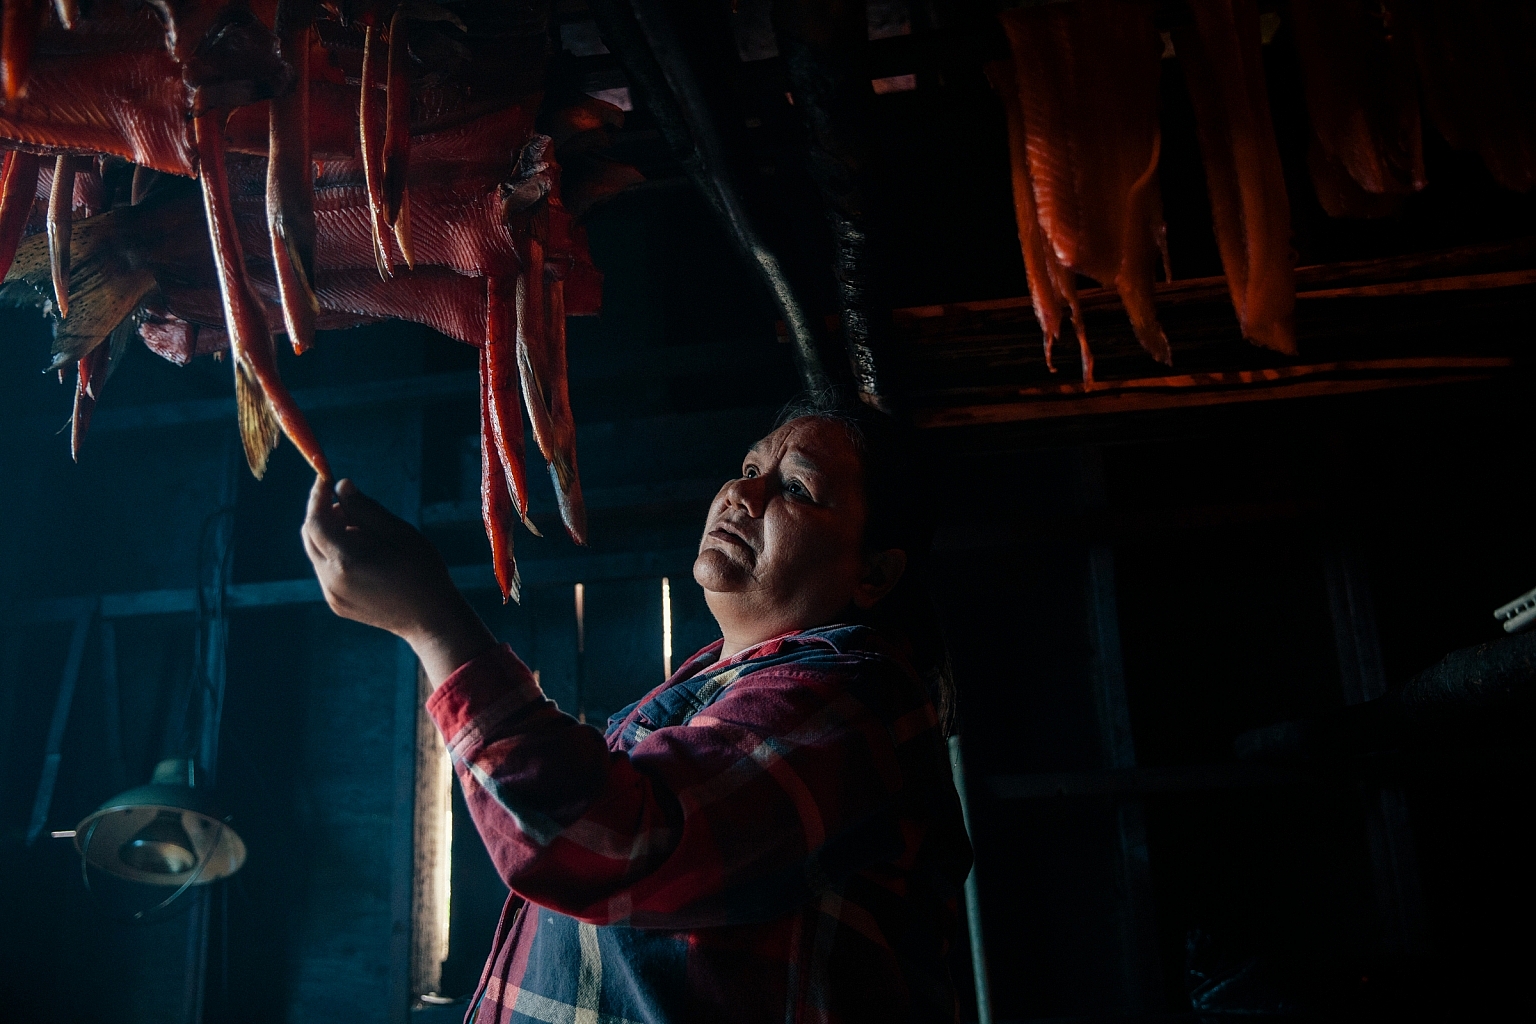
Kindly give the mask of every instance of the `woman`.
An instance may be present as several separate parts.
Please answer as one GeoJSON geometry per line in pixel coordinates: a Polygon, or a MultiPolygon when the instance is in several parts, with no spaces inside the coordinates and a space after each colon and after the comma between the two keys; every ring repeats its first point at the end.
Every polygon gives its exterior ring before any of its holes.
{"type": "Polygon", "coordinates": [[[946,957],[958,894],[971,858],[945,756],[941,669],[922,679],[913,662],[938,664],[919,624],[925,603],[914,575],[930,536],[913,496],[921,496],[896,431],[873,415],[806,408],[785,413],[780,427],[749,450],[740,476],[723,487],[711,506],[693,571],[724,636],[686,662],[664,685],[610,720],[606,736],[557,710],[508,646],[499,645],[452,584],[440,558],[423,536],[349,485],[317,480],[302,533],[328,601],[337,614],[388,629],[411,643],[435,689],[427,705],[445,738],[471,811],[494,862],[512,891],[468,1019],[476,1021],[950,1021],[957,1015],[946,957]]]}

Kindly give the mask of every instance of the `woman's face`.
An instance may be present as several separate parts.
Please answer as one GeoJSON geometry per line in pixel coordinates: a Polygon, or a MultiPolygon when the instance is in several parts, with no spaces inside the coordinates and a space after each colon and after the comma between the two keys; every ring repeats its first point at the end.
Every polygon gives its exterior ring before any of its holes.
{"type": "Polygon", "coordinates": [[[861,463],[842,425],[815,417],[792,420],[753,446],[743,461],[741,476],[723,486],[711,506],[693,572],[730,645],[733,632],[761,634],[748,642],[835,621],[852,604],[866,605],[868,565],[861,552],[865,507],[861,463]]]}

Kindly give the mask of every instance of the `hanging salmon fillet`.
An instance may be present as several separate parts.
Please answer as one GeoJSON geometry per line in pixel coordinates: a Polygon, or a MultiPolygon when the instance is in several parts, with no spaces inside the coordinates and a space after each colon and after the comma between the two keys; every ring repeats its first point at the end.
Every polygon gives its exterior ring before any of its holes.
{"type": "MultiPolygon", "coordinates": [[[[1013,56],[1011,72],[1018,102],[1007,100],[1013,154],[1022,149],[1028,167],[1014,172],[1015,200],[1032,293],[1049,283],[1055,297],[1036,297],[1036,309],[1049,344],[1059,327],[1061,303],[1071,307],[1081,350],[1085,383],[1092,383],[1092,359],[1076,299],[1074,274],[1082,274],[1118,291],[1141,345],[1158,361],[1171,362],[1171,353],[1152,304],[1152,284],[1162,226],[1157,174],[1160,145],[1157,105],[1162,45],[1150,3],[1119,3],[1112,0],[1084,0],[1078,3],[1005,11],[1001,16],[1013,56]],[[1032,207],[1041,247],[1034,250],[1034,232],[1023,224],[1032,207]]],[[[1007,80],[1000,68],[993,73],[994,83],[1007,80]]]]}
{"type": "Polygon", "coordinates": [[[1029,168],[1028,143],[1012,61],[989,62],[985,70],[993,89],[999,94],[1005,113],[1018,238],[1022,250],[1031,302],[1042,331],[1045,361],[1051,372],[1055,372],[1053,348],[1062,327],[1064,301],[1074,302],[1074,319],[1081,321],[1077,314],[1075,284],[1045,242],[1035,205],[1033,183],[1029,168]]]}
{"type": "Polygon", "coordinates": [[[1325,210],[1338,217],[1337,203],[1329,200],[1342,188],[1331,177],[1331,164],[1339,164],[1363,191],[1374,195],[1398,195],[1422,190],[1426,184],[1416,79],[1406,45],[1391,39],[1379,4],[1369,4],[1362,0],[1291,0],[1290,12],[1316,151],[1309,159],[1325,210]]]}
{"type": "Polygon", "coordinates": [[[1228,285],[1244,338],[1283,354],[1295,354],[1294,308],[1295,296],[1294,258],[1290,243],[1290,210],[1264,82],[1259,24],[1254,0],[1190,0],[1194,25],[1173,30],[1175,49],[1184,69],[1195,115],[1210,196],[1214,227],[1228,285]]]}
{"type": "Polygon", "coordinates": [[[0,39],[0,278],[5,298],[54,316],[51,369],[77,368],[71,449],[77,457],[106,378],[132,337],[179,365],[201,354],[230,352],[239,424],[249,463],[259,477],[280,434],[286,433],[320,476],[331,475],[317,438],[279,376],[273,333],[286,331],[296,350],[306,349],[317,332],[401,317],[482,348],[485,525],[505,598],[519,595],[511,532],[518,518],[530,529],[521,402],[527,399],[568,532],[584,544],[586,527],[567,374],[565,317],[599,312],[601,283],[576,213],[639,179],[638,172],[608,160],[605,127],[622,124],[622,111],[589,97],[544,110],[549,0],[459,0],[448,6],[399,0],[166,0],[81,4],[74,0],[3,0],[0,39]],[[554,139],[533,131],[540,118],[572,143],[575,154],[608,170],[579,177],[576,210],[564,207],[554,139]]]}
{"type": "Polygon", "coordinates": [[[1384,5],[1393,31],[1411,45],[1423,90],[1426,111],[1442,136],[1455,148],[1477,152],[1498,184],[1517,192],[1527,192],[1536,182],[1536,6],[1519,0],[1389,0],[1384,5]]]}

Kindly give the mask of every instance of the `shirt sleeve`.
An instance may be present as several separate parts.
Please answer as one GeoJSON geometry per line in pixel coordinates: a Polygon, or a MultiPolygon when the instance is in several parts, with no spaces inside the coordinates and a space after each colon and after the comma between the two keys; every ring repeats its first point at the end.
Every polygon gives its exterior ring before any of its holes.
{"type": "Polygon", "coordinates": [[[602,734],[557,710],[509,648],[501,647],[463,666],[432,695],[427,706],[446,740],[470,809],[491,856],[509,887],[531,901],[589,923],[684,929],[770,919],[798,906],[813,893],[875,863],[896,863],[912,846],[913,792],[905,783],[901,746],[918,733],[937,734],[933,711],[913,679],[892,664],[865,656],[833,654],[771,667],[745,675],[687,725],[656,729],[627,752],[608,750],[602,734]],[[906,706],[885,707],[892,694],[905,694],[906,706]]]}

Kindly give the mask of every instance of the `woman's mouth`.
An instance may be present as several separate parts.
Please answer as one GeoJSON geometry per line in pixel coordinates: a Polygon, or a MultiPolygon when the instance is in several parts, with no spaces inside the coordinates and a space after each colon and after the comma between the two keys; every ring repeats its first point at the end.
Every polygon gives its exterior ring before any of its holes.
{"type": "Polygon", "coordinates": [[[740,534],[721,524],[708,532],[707,536],[742,548],[750,552],[752,548],[740,534]]]}

